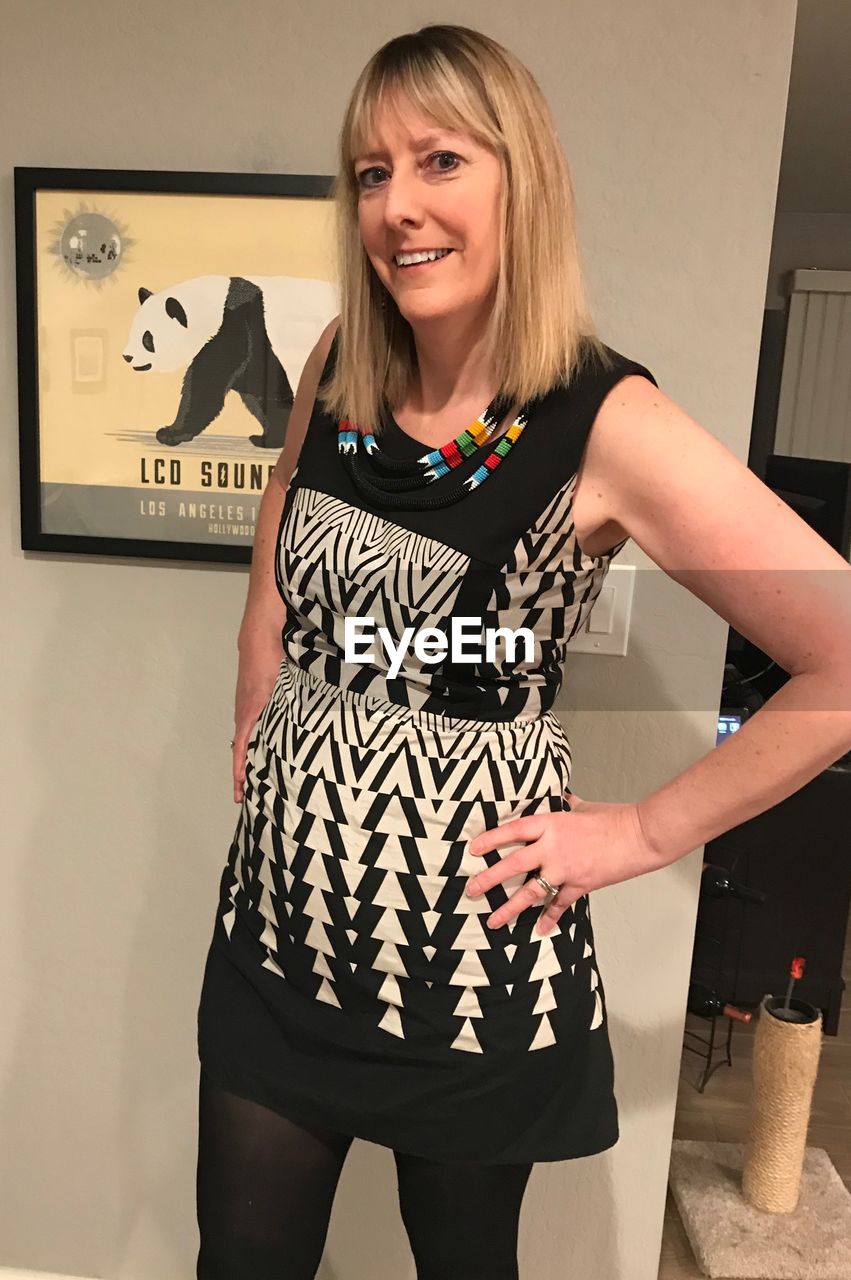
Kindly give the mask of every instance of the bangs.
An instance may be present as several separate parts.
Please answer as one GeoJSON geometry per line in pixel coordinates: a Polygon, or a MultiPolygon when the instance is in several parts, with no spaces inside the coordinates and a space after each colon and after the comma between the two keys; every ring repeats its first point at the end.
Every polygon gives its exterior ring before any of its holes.
{"type": "Polygon", "coordinates": [[[397,119],[408,109],[437,126],[471,136],[478,142],[495,150],[504,150],[504,142],[497,118],[478,70],[472,64],[464,68],[465,76],[437,49],[425,50],[397,41],[387,57],[371,65],[354,95],[342,139],[341,158],[345,170],[350,174],[356,156],[368,150],[374,137],[378,114],[388,111],[397,119]]]}

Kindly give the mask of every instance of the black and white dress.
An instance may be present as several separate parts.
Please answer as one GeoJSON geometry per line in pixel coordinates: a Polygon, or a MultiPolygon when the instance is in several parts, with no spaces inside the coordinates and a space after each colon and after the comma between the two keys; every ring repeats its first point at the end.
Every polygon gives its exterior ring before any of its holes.
{"type": "MultiPolygon", "coordinates": [[[[302,1123],[327,1127],[412,1154],[448,1162],[503,1163],[564,1160],[600,1152],[616,1144],[619,1130],[604,990],[596,960],[588,897],[581,898],[543,938],[534,932],[538,907],[495,929],[484,923],[537,869],[516,875],[474,899],[464,892],[469,879],[520,846],[512,845],[475,858],[465,847],[474,836],[518,816],[564,810],[571,777],[571,747],[552,709],[562,678],[567,644],[586,619],[621,542],[600,556],[585,555],[577,545],[571,511],[576,475],[596,412],[609,389],[630,373],[656,380],[646,368],[616,353],[615,369],[591,365],[570,388],[559,387],[535,403],[521,437],[487,481],[450,506],[429,510],[384,509],[361,496],[338,452],[338,424],[316,404],[284,506],[277,543],[276,578],[285,604],[284,661],[248,748],[243,801],[223,875],[198,1014],[198,1053],[205,1073],[225,1087],[302,1123]],[[421,663],[410,646],[396,676],[378,639],[368,663],[344,662],[344,620],[370,617],[398,640],[407,626],[448,632],[453,616],[535,633],[534,658],[498,647],[491,661],[421,663]]],[[[380,442],[387,454],[416,460],[426,449],[390,420],[380,442]]],[[[428,488],[437,492],[477,465],[470,459],[428,488]]]]}

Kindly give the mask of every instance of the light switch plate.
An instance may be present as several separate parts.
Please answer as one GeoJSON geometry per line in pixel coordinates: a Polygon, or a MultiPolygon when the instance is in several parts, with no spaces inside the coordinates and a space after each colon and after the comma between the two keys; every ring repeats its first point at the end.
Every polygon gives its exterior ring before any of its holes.
{"type": "Polygon", "coordinates": [[[635,566],[613,564],[609,568],[599,595],[583,628],[569,642],[568,653],[579,652],[626,656],[635,579],[635,566]]]}

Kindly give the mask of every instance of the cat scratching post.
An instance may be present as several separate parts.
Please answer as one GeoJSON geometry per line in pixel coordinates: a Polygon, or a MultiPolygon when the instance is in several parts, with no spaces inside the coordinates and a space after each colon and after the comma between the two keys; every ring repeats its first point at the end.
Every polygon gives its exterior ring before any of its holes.
{"type": "Polygon", "coordinates": [[[757,1209],[772,1213],[792,1213],[798,1204],[812,1101],[822,1042],[822,1018],[820,1010],[797,998],[790,999],[788,1010],[782,998],[765,996],[761,1005],[753,1049],[753,1096],[748,1136],[745,1147],[742,1181],[742,1193],[746,1201],[757,1209]]]}
{"type": "Polygon", "coordinates": [[[798,999],[790,999],[787,1011],[781,998],[765,997],[761,1006],[754,1039],[752,1101],[747,1144],[674,1140],[670,1178],[673,1196],[702,1274],[727,1280],[851,1280],[851,1197],[825,1151],[806,1146],[813,1091],[822,1044],[821,1011],[798,999]]]}

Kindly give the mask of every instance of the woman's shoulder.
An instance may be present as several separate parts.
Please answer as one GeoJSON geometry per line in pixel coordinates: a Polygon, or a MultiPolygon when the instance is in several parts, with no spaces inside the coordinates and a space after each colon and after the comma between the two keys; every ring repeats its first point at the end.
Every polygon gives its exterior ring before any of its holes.
{"type": "Polygon", "coordinates": [[[645,364],[599,339],[596,343],[585,342],[580,348],[569,377],[559,379],[543,400],[557,417],[561,418],[566,410],[573,421],[582,420],[590,427],[597,410],[612,388],[624,378],[633,375],[642,376],[658,386],[655,376],[645,364]]]}
{"type": "Polygon", "coordinates": [[[658,386],[656,378],[645,364],[600,339],[595,343],[587,342],[581,347],[574,380],[576,385],[596,389],[601,387],[608,389],[624,377],[634,374],[645,377],[658,386]]]}

